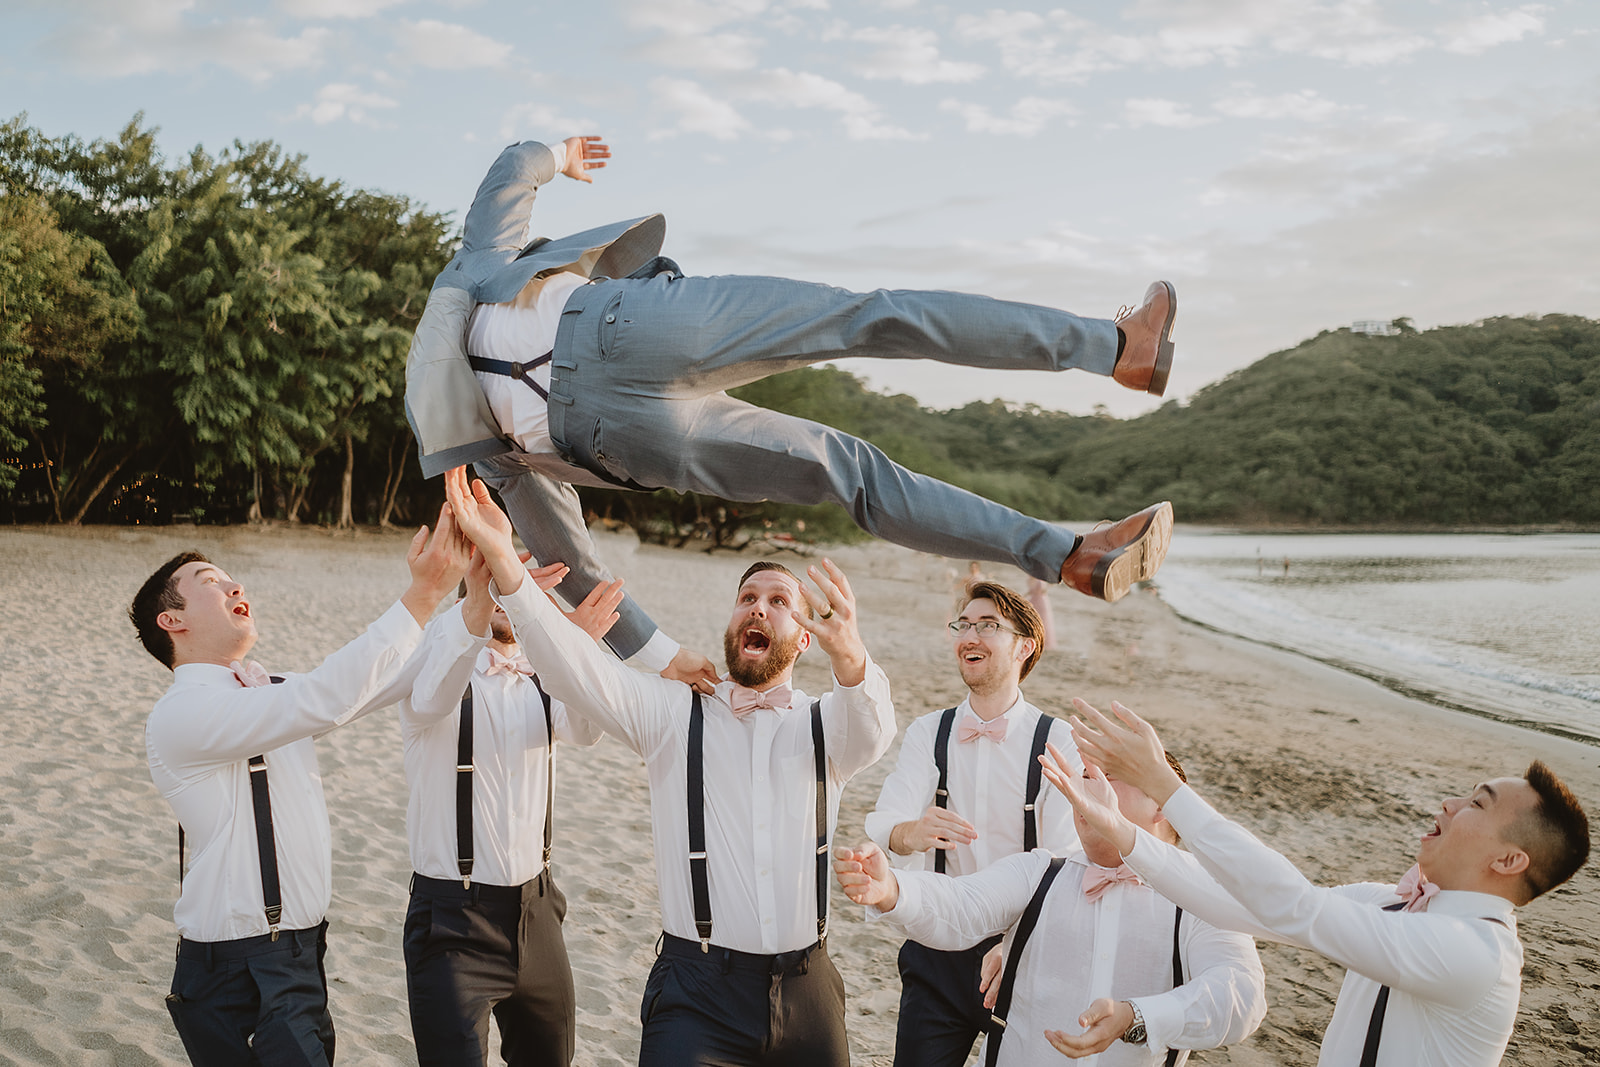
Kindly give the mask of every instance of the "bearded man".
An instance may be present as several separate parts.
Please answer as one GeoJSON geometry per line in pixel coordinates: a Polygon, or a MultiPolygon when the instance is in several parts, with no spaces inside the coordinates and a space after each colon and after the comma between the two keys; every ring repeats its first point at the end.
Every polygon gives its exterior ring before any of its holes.
{"type": "Polygon", "coordinates": [[[843,983],[826,952],[829,850],[843,785],[886,753],[896,732],[887,678],[868,656],[858,630],[856,600],[845,574],[829,560],[807,569],[815,592],[779,564],[758,561],[741,578],[724,641],[729,677],[706,696],[677,681],[635,672],[605,654],[534,586],[513,548],[510,523],[480,483],[458,468],[446,474],[447,496],[461,527],[479,547],[494,577],[491,590],[550,696],[628,746],[646,762],[650,781],[654,855],[664,934],[643,997],[640,1065],[753,1064],[848,1065],[843,983]],[[835,681],[831,691],[813,700],[790,686],[795,660],[815,643],[828,655],[835,681]]]}

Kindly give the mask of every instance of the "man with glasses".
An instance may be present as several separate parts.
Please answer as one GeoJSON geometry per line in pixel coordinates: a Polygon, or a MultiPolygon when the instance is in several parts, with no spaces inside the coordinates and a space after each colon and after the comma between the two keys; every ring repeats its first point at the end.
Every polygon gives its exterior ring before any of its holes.
{"type": "MultiPolygon", "coordinates": [[[[1039,660],[1044,638],[1042,619],[1025,597],[994,581],[969,582],[958,617],[949,623],[957,667],[969,693],[958,706],[924,715],[908,726],[895,771],[886,779],[874,811],[866,818],[866,832],[896,866],[955,875],[972,874],[1003,858],[1040,847],[1060,855],[1078,841],[1070,807],[1050,790],[1041,790],[1040,756],[1057,722],[1024,700],[1019,685],[1039,660]]],[[[903,987],[894,1057],[897,1065],[962,1065],[989,1021],[980,989],[983,956],[1001,940],[997,935],[961,951],[937,950],[908,939],[898,958],[903,987]]],[[[1061,723],[1052,740],[1064,753],[1074,753],[1066,723],[1061,723]]]]}

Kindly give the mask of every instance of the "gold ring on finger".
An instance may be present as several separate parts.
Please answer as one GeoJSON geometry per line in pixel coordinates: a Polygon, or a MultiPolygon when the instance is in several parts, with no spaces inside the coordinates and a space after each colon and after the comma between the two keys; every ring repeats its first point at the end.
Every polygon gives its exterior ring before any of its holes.
{"type": "Polygon", "coordinates": [[[829,619],[835,614],[831,607],[820,614],[819,618],[823,620],[829,619]]]}

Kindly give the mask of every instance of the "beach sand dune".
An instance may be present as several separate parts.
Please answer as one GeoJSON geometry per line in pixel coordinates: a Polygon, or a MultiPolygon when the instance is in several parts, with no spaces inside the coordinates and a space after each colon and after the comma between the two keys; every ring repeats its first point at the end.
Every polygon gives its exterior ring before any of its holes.
{"type": "MultiPolygon", "coordinates": [[[[306,670],[366,626],[405,586],[404,535],[374,531],[15,528],[0,534],[0,1064],[142,1065],[184,1062],[164,1008],[175,939],[170,915],[177,888],[176,828],[145,767],[142,723],[170,677],[137,646],[123,611],[142,577],[176,551],[196,546],[248,586],[262,629],[256,657],[275,670],[306,670]]],[[[1323,882],[1397,878],[1441,797],[1544,757],[1600,810],[1600,749],[1433,708],[1316,664],[1187,625],[1147,593],[1109,607],[1052,589],[1061,649],[1046,655],[1025,688],[1032,702],[1063,715],[1076,695],[1104,707],[1116,697],[1152,718],[1205,794],[1323,882]]],[[[566,932],[579,996],[579,1064],[620,1065],[636,1061],[639,996],[659,933],[644,768],[631,752],[612,741],[560,753],[554,871],[570,903],[566,932]]],[[[409,872],[404,826],[405,788],[398,727],[390,710],[335,732],[318,743],[335,845],[329,974],[342,1064],[414,1064],[399,939],[409,872]]],[[[1600,900],[1595,867],[1521,915],[1527,958],[1520,1021],[1505,1063],[1576,1066],[1600,1061],[1600,900]]],[[[960,564],[872,544],[837,551],[860,596],[866,644],[892,680],[900,724],[962,696],[944,633],[960,564]]],[[[734,584],[751,557],[642,548],[625,535],[605,535],[601,548],[666,630],[708,654],[718,649],[734,584]]],[[[1263,945],[1271,1007],[1265,1026],[1244,1044],[1195,1056],[1200,1064],[1313,1064],[1342,971],[1313,953],[1263,945]]],[[[854,1063],[889,1065],[898,997],[897,941],[835,893],[830,949],[845,979],[854,1063]]],[[[894,751],[846,790],[839,839],[862,841],[862,822],[895,758],[894,751]]],[[[826,659],[814,653],[801,660],[799,685],[815,694],[828,685],[826,659]]],[[[999,577],[1021,588],[1021,573],[995,567],[999,577]]],[[[1063,1005],[1063,1027],[1080,1008],[1063,1005]]]]}

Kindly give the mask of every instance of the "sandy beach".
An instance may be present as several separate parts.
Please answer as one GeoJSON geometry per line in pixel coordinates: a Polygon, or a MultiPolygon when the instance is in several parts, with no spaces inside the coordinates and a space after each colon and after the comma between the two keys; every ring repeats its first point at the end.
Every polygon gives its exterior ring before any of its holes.
{"type": "MultiPolygon", "coordinates": [[[[405,588],[404,534],[286,529],[10,529],[0,531],[0,1048],[0,1065],[141,1065],[185,1062],[164,1006],[176,940],[171,915],[177,888],[176,826],[144,763],[143,720],[171,677],[137,645],[124,611],[141,579],[174,552],[196,546],[247,585],[263,635],[254,656],[273,670],[306,671],[376,617],[405,588]]],[[[1148,592],[1106,606],[1055,587],[1050,594],[1062,647],[1044,657],[1024,689],[1035,704],[1063,715],[1076,695],[1103,707],[1116,697],[1153,719],[1201,792],[1324,882],[1393,879],[1405,870],[1440,798],[1543,757],[1600,812],[1600,749],[1435,708],[1309,661],[1187,625],[1148,592]]],[[[659,930],[643,764],[619,743],[560,754],[554,871],[571,904],[565,930],[578,992],[578,1063],[616,1066],[636,1061],[639,997],[659,930]]],[[[400,733],[392,711],[376,713],[318,742],[335,846],[328,969],[341,1064],[414,1064],[400,944],[408,871],[400,733]]],[[[1520,913],[1526,959],[1521,1014],[1505,1063],[1572,1066],[1600,1062],[1600,868],[1592,864],[1571,883],[1520,913]]],[[[867,647],[892,680],[900,725],[959,699],[962,691],[944,631],[957,575],[966,565],[876,544],[835,552],[858,592],[867,647]]],[[[709,654],[718,651],[735,581],[752,556],[642,548],[627,534],[604,535],[602,552],[667,632],[709,654]]],[[[1197,1064],[1312,1065],[1343,971],[1313,953],[1263,945],[1270,1007],[1264,1027],[1240,1046],[1195,1055],[1197,1064]]],[[[862,919],[835,887],[830,948],[846,982],[853,1063],[890,1064],[897,1002],[896,939],[862,919]]],[[[855,843],[897,749],[845,791],[838,838],[855,843]]],[[[813,694],[828,685],[825,657],[803,657],[797,680],[813,694]]],[[[995,567],[993,574],[1021,589],[1021,572],[995,567]]],[[[1064,1027],[1082,1006],[1062,1006],[1064,1027]]]]}

